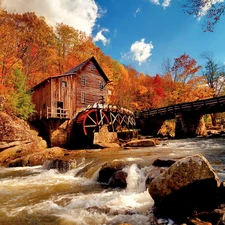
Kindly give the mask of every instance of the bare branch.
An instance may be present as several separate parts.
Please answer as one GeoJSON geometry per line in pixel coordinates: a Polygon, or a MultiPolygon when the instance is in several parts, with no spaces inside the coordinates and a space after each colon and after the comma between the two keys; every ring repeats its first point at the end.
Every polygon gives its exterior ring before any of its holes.
{"type": "Polygon", "coordinates": [[[221,16],[224,15],[225,11],[225,3],[217,0],[186,0],[186,4],[185,2],[182,6],[184,12],[194,16],[195,17],[200,18],[204,18],[203,27],[204,32],[212,32],[214,31],[214,27],[218,21],[219,21],[221,16]]]}

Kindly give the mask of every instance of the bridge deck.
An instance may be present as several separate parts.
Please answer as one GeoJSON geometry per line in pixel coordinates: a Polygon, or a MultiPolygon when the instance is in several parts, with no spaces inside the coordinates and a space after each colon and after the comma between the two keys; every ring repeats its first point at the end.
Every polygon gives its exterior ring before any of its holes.
{"type": "Polygon", "coordinates": [[[225,96],[220,96],[222,97],[217,97],[209,99],[190,102],[164,107],[156,109],[142,111],[141,114],[144,117],[157,117],[164,116],[171,117],[175,115],[180,112],[186,112],[197,111],[203,114],[213,113],[218,112],[225,112],[225,96]]]}

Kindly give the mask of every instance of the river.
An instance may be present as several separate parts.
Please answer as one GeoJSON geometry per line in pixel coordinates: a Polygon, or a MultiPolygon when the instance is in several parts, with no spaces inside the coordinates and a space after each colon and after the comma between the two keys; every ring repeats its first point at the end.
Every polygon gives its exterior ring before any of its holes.
{"type": "MultiPolygon", "coordinates": [[[[162,141],[160,145],[153,147],[139,148],[126,150],[122,149],[100,150],[100,149],[88,151],[75,159],[76,169],[71,170],[63,174],[54,169],[48,170],[41,166],[29,167],[5,168],[0,168],[0,224],[5,225],[99,225],[103,224],[110,225],[124,223],[129,223],[135,225],[155,224],[151,210],[154,203],[145,187],[146,171],[149,169],[151,162],[157,158],[169,158],[178,159],[192,154],[201,153],[207,158],[216,171],[221,181],[225,179],[225,138],[212,139],[196,138],[190,139],[162,141]],[[97,182],[98,172],[102,164],[114,160],[121,160],[128,161],[130,165],[124,169],[128,172],[127,181],[127,188],[124,190],[107,188],[101,185],[97,182]]],[[[174,224],[171,220],[164,221],[159,219],[157,223],[166,224],[174,224]]]]}

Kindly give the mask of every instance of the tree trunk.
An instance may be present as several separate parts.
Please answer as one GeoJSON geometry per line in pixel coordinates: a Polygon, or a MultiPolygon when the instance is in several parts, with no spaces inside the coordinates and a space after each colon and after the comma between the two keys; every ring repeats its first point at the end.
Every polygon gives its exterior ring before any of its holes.
{"type": "Polygon", "coordinates": [[[198,127],[197,127],[196,131],[196,135],[199,136],[206,136],[207,134],[205,123],[204,118],[204,116],[201,116],[198,127]]]}
{"type": "Polygon", "coordinates": [[[213,127],[214,126],[218,125],[217,124],[216,119],[216,114],[210,114],[213,127]]]}

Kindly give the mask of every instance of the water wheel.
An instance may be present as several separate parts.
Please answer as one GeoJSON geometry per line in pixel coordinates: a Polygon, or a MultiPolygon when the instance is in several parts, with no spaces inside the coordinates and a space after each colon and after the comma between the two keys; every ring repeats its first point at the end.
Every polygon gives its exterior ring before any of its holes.
{"type": "Polygon", "coordinates": [[[100,128],[103,124],[109,124],[109,120],[105,112],[100,109],[91,109],[80,113],[77,117],[76,122],[77,125],[81,127],[85,135],[92,134],[95,132],[98,132],[100,128]]]}

